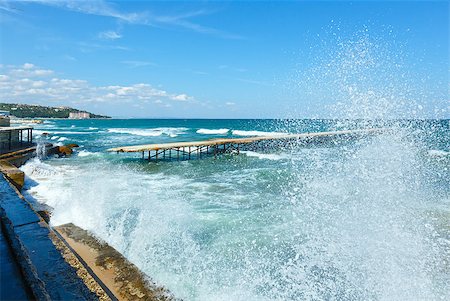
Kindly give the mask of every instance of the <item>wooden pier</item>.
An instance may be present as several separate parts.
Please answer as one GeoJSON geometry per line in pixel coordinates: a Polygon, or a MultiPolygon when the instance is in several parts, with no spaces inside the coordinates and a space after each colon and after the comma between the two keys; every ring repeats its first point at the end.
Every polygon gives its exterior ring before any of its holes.
{"type": "Polygon", "coordinates": [[[142,153],[142,159],[158,161],[159,160],[188,160],[194,158],[200,159],[203,156],[212,155],[216,156],[221,153],[226,153],[226,152],[239,154],[240,150],[268,149],[278,147],[286,147],[298,145],[318,144],[328,142],[346,141],[352,139],[380,133],[387,129],[375,129],[351,130],[344,131],[323,132],[296,134],[284,134],[242,138],[224,138],[199,141],[180,142],[142,145],[118,147],[109,149],[106,151],[120,153],[142,153]]]}

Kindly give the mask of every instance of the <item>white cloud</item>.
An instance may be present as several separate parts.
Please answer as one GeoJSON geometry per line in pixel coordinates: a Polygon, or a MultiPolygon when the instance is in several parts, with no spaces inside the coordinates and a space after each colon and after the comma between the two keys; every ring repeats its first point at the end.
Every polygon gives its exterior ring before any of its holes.
{"type": "Polygon", "coordinates": [[[52,76],[55,73],[51,70],[41,69],[29,63],[25,70],[25,65],[19,67],[15,66],[7,66],[5,74],[0,74],[0,100],[15,101],[20,102],[29,101],[47,103],[50,101],[58,102],[63,105],[82,103],[101,103],[105,102],[118,104],[123,103],[146,103],[150,101],[169,107],[169,102],[185,102],[195,99],[187,94],[170,93],[164,90],[156,88],[147,83],[141,83],[130,85],[120,85],[98,86],[93,85],[85,80],[60,78],[52,76]]]}
{"type": "Polygon", "coordinates": [[[171,99],[178,101],[187,101],[191,99],[188,95],[184,94],[181,94],[177,95],[171,96],[171,99]]]}
{"type": "Polygon", "coordinates": [[[41,69],[35,68],[34,64],[26,63],[25,64],[17,68],[10,70],[10,74],[17,77],[39,77],[48,76],[54,73],[52,70],[41,69]]]}
{"type": "Polygon", "coordinates": [[[233,102],[232,102],[226,102],[225,105],[228,106],[233,106],[237,104],[233,102]]]}
{"type": "Polygon", "coordinates": [[[26,63],[22,66],[24,68],[22,69],[30,70],[28,69],[33,69],[34,67],[34,65],[30,63],[26,63]]]}
{"type": "Polygon", "coordinates": [[[103,31],[105,32],[100,32],[98,35],[100,39],[109,40],[114,40],[122,38],[122,35],[114,31],[103,31]]]}

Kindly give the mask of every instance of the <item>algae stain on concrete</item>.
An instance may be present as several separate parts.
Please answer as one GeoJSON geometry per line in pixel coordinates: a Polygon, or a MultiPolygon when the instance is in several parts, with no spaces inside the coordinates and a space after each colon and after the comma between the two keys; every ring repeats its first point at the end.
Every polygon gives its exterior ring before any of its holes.
{"type": "Polygon", "coordinates": [[[150,300],[165,301],[178,300],[166,288],[162,287],[151,281],[133,264],[124,257],[116,250],[110,246],[94,237],[87,231],[69,223],[54,228],[67,242],[89,266],[94,272],[119,300],[150,300]]]}

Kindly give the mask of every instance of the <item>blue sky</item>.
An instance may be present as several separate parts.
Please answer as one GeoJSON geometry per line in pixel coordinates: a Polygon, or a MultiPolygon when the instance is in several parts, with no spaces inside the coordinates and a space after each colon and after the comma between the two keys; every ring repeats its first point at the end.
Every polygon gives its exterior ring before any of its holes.
{"type": "Polygon", "coordinates": [[[43,1],[0,1],[0,101],[72,106],[118,117],[255,118],[281,118],[285,117],[318,118],[336,117],[345,110],[344,117],[421,117],[436,118],[449,117],[449,2],[413,1],[378,2],[374,1],[288,1],[278,2],[240,1],[159,2],[151,1],[43,1]],[[381,106],[386,107],[376,115],[350,115],[356,112],[370,111],[381,106]]]}

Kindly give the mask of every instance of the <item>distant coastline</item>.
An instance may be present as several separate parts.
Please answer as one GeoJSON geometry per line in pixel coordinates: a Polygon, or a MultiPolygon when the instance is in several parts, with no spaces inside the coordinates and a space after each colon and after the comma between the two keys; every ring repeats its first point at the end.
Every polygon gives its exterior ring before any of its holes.
{"type": "Polygon", "coordinates": [[[110,116],[100,115],[96,114],[86,111],[64,106],[65,107],[56,107],[36,105],[23,104],[11,103],[0,103],[0,111],[8,111],[12,117],[21,118],[30,118],[35,119],[39,118],[52,119],[106,119],[112,118],[110,116]]]}

